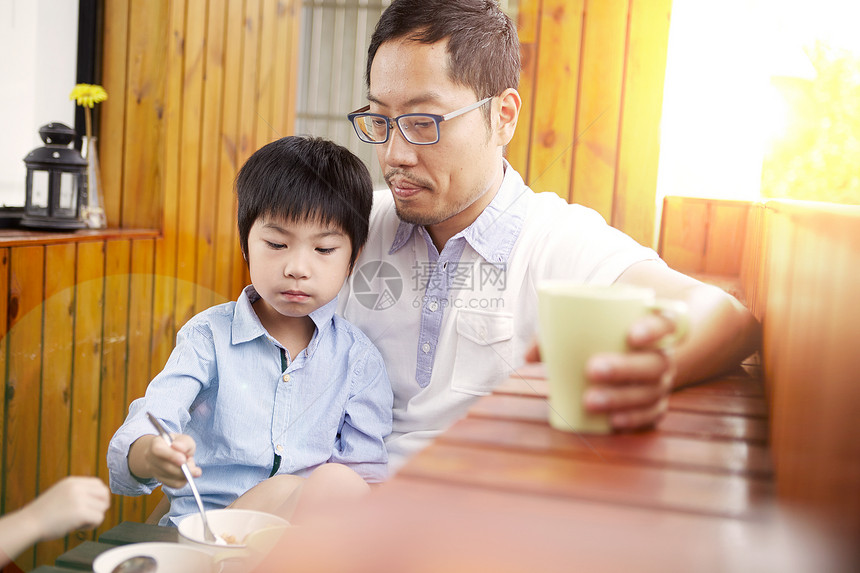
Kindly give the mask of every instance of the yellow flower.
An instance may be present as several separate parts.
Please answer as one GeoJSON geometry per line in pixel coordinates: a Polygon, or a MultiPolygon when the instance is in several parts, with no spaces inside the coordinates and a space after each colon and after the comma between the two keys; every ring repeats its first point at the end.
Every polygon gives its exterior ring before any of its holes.
{"type": "Polygon", "coordinates": [[[99,85],[85,84],[76,84],[70,95],[70,99],[75,100],[78,105],[84,106],[89,108],[93,108],[95,103],[99,103],[107,99],[107,94],[103,87],[99,85]]]}

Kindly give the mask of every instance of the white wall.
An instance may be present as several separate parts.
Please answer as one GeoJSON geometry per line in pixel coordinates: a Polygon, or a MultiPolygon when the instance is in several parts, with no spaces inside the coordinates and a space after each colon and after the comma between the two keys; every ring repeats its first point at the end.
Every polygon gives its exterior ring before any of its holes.
{"type": "Polygon", "coordinates": [[[75,103],[68,98],[76,79],[78,0],[0,0],[0,94],[0,205],[23,205],[26,172],[23,159],[33,149],[43,145],[37,131],[43,125],[50,122],[61,122],[74,128],[75,103]]]}

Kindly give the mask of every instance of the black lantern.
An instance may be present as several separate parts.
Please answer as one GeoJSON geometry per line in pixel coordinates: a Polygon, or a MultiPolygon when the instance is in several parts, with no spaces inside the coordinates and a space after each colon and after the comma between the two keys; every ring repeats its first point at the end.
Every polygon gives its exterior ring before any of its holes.
{"type": "Polygon", "coordinates": [[[87,200],[87,183],[86,172],[87,162],[77,150],[69,147],[76,134],[73,129],[61,123],[49,123],[38,130],[46,146],[31,151],[24,160],[27,169],[26,180],[26,199],[23,216],[20,222],[22,226],[52,229],[74,229],[85,228],[86,224],[81,217],[81,211],[87,200]]]}

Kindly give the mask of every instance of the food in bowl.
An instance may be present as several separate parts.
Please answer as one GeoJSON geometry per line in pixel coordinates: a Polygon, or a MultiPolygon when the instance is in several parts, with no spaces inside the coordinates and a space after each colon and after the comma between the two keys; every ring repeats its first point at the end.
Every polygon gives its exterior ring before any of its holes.
{"type": "Polygon", "coordinates": [[[267,530],[282,530],[289,526],[289,522],[277,516],[268,513],[250,510],[231,509],[209,510],[206,513],[210,528],[226,542],[227,546],[205,541],[201,517],[198,513],[188,515],[179,522],[178,528],[180,542],[192,544],[214,551],[220,551],[236,549],[244,549],[249,538],[253,534],[267,530]]]}
{"type": "Polygon", "coordinates": [[[240,541],[235,535],[225,534],[221,534],[221,538],[229,545],[244,545],[244,537],[240,541]]]}

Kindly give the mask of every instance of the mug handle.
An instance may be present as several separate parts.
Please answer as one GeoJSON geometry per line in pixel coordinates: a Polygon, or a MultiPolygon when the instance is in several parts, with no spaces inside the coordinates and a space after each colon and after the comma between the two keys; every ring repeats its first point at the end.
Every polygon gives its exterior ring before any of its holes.
{"type": "Polygon", "coordinates": [[[662,349],[667,349],[676,345],[683,341],[687,336],[689,329],[689,316],[687,304],[681,301],[660,299],[650,303],[647,307],[648,311],[662,316],[675,324],[675,329],[673,333],[668,334],[658,342],[657,348],[662,349]]]}

